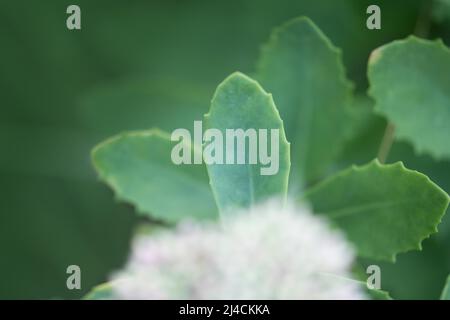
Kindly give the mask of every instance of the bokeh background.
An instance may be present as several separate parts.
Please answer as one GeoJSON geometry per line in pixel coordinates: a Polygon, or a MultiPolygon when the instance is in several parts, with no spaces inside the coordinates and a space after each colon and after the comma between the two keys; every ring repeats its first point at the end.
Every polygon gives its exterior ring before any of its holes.
{"type": "MultiPolygon", "coordinates": [[[[252,0],[230,1],[169,0],[138,1],[90,0],[18,0],[12,1],[0,0],[0,277],[0,298],[17,299],[80,298],[93,286],[106,280],[109,273],[122,265],[126,258],[131,237],[138,220],[131,207],[116,202],[111,191],[99,182],[90,162],[90,150],[98,142],[121,131],[157,127],[167,130],[190,126],[206,112],[215,87],[229,74],[237,70],[251,75],[262,43],[266,41],[272,28],[291,18],[301,15],[309,16],[343,52],[348,75],[355,83],[357,91],[363,93],[367,87],[366,64],[370,51],[385,43],[414,33],[431,38],[440,37],[450,45],[450,21],[445,1],[419,0],[376,1],[356,0],[295,0],[287,1],[252,0]],[[80,5],[82,14],[82,31],[71,31],[66,28],[66,8],[71,4],[80,5]],[[82,290],[69,291],[66,287],[66,267],[72,264],[80,265],[82,275],[82,290]],[[366,30],[366,7],[371,4],[379,4],[382,14],[382,30],[366,30]]],[[[424,251],[400,255],[396,265],[382,264],[382,286],[398,298],[437,298],[450,268],[450,238],[444,223],[444,233],[426,241],[424,251]]],[[[449,193],[450,189],[450,163],[415,157],[408,145],[396,144],[391,160],[402,159],[411,167],[427,173],[449,193]]],[[[348,147],[348,153],[356,158],[344,162],[364,162],[376,156],[364,148],[370,139],[379,139],[385,125],[381,118],[367,133],[348,147]]]]}

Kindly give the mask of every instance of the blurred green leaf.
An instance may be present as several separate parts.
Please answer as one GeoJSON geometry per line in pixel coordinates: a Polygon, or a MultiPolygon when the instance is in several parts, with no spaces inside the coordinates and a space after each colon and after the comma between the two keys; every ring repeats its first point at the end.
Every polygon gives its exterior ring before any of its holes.
{"type": "Polygon", "coordinates": [[[421,241],[437,231],[436,227],[439,223],[447,208],[449,201],[448,195],[424,175],[417,172],[406,169],[401,162],[390,165],[382,165],[375,160],[367,165],[360,167],[354,166],[329,178],[306,193],[306,199],[311,202],[314,212],[327,216],[339,227],[346,232],[348,239],[354,243],[360,256],[383,260],[395,261],[396,254],[414,249],[421,250],[421,241]]]}
{"type": "Polygon", "coordinates": [[[214,89],[214,85],[208,86],[195,82],[190,79],[180,79],[179,77],[163,78],[130,77],[119,81],[115,81],[95,87],[82,97],[80,104],[80,116],[82,124],[91,131],[100,135],[104,138],[113,135],[120,131],[137,130],[144,130],[155,127],[168,131],[178,128],[191,126],[193,121],[201,118],[209,107],[211,93],[214,89]]]}
{"type": "Polygon", "coordinates": [[[105,283],[98,285],[91,289],[91,291],[82,298],[85,300],[106,300],[113,299],[112,289],[111,287],[111,283],[107,282],[109,283],[105,283]]]}
{"type": "Polygon", "coordinates": [[[417,152],[430,154],[437,159],[450,158],[450,149],[448,139],[450,135],[450,84],[450,52],[441,41],[428,41],[411,36],[404,40],[395,41],[375,50],[369,59],[368,74],[370,85],[369,93],[376,101],[375,110],[386,116],[395,126],[397,139],[411,142],[417,152]]]}
{"type": "MultiPolygon", "coordinates": [[[[256,81],[240,73],[234,73],[224,80],[218,87],[212,100],[210,112],[204,116],[206,128],[218,129],[225,138],[225,129],[253,129],[258,130],[263,129],[267,130],[267,151],[278,159],[278,171],[272,175],[262,175],[261,169],[274,164],[263,165],[260,158],[258,164],[249,164],[247,153],[245,164],[224,165],[216,164],[207,165],[213,191],[219,208],[221,212],[236,207],[248,207],[257,202],[273,196],[285,197],[287,193],[290,163],[289,152],[289,144],[286,139],[283,124],[270,94],[266,93],[256,81]],[[279,151],[274,149],[274,144],[270,143],[272,136],[271,129],[278,129],[279,138],[279,151]]],[[[237,142],[234,147],[234,154],[237,154],[237,142]]],[[[258,141],[260,144],[262,138],[258,137],[258,141]]],[[[247,149],[249,143],[245,142],[247,149]]],[[[261,152],[259,146],[257,152],[261,152]]]]}
{"type": "Polygon", "coordinates": [[[125,206],[115,204],[111,199],[111,192],[93,179],[89,181],[47,177],[40,175],[15,174],[0,173],[0,189],[2,193],[0,204],[0,234],[5,240],[0,242],[0,250],[5,257],[0,264],[3,277],[0,287],[3,299],[77,298],[86,293],[93,285],[106,280],[106,275],[113,269],[119,268],[127,257],[129,249],[129,241],[133,227],[137,220],[132,211],[125,206]],[[82,290],[68,290],[66,286],[67,275],[66,268],[73,264],[80,266],[82,273],[82,290]]]}
{"type": "Polygon", "coordinates": [[[440,300],[450,300],[450,276],[448,276],[444,287],[440,298],[442,299],[440,300]]]}
{"type": "Polygon", "coordinates": [[[446,20],[450,20],[450,0],[433,0],[432,16],[434,20],[441,23],[445,21],[446,20]]]}
{"type": "Polygon", "coordinates": [[[346,77],[340,50],[333,46],[329,39],[307,18],[302,17],[290,21],[275,30],[272,34],[269,41],[263,48],[258,66],[257,78],[268,91],[272,93],[286,127],[286,134],[288,139],[292,144],[293,182],[299,184],[304,184],[322,177],[337,155],[347,135],[347,120],[346,107],[350,102],[352,90],[352,86],[346,77]]]}
{"type": "Polygon", "coordinates": [[[375,261],[370,259],[359,259],[361,264],[366,267],[375,264],[379,266],[381,270],[381,287],[389,292],[394,299],[438,299],[442,289],[442,285],[448,274],[450,265],[447,261],[445,256],[448,250],[436,241],[436,235],[432,235],[431,237],[423,241],[421,251],[412,251],[397,255],[395,263],[375,261]],[[417,276],[419,275],[427,275],[425,276],[417,276]]]}
{"type": "Polygon", "coordinates": [[[208,184],[208,179],[205,165],[175,165],[171,159],[171,153],[174,143],[170,140],[170,136],[158,130],[154,130],[125,133],[112,138],[98,145],[93,151],[92,156],[94,165],[101,179],[114,190],[118,199],[132,203],[139,213],[170,223],[176,222],[183,218],[191,217],[200,219],[217,217],[217,211],[211,190],[208,184]]]}
{"type": "Polygon", "coordinates": [[[392,297],[390,296],[389,292],[383,290],[373,289],[368,289],[369,294],[373,300],[392,300],[392,297]]]}
{"type": "MultiPolygon", "coordinates": [[[[416,155],[413,148],[410,144],[402,142],[395,142],[392,147],[388,159],[390,162],[401,161],[409,168],[426,174],[430,179],[436,183],[444,190],[448,193],[450,193],[450,160],[444,160],[438,161],[427,155],[416,155]]],[[[448,248],[446,251],[447,260],[448,259],[450,263],[450,215],[445,215],[439,228],[439,233],[435,236],[443,246],[448,248]]]]}

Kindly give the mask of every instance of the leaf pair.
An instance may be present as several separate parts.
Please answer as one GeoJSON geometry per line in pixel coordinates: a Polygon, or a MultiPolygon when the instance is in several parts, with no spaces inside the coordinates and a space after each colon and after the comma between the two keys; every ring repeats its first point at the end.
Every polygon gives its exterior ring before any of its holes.
{"type": "MultiPolygon", "coordinates": [[[[282,118],[286,120],[287,136],[296,144],[291,158],[289,154],[289,147],[284,134],[283,125],[271,97],[254,81],[240,74],[234,74],[223,82],[218,88],[212,103],[210,115],[206,115],[205,120],[207,127],[220,129],[222,133],[227,128],[280,129],[280,166],[278,174],[273,177],[263,177],[258,173],[259,167],[246,165],[212,165],[208,167],[212,186],[218,206],[223,211],[229,206],[247,206],[256,201],[275,195],[286,196],[290,162],[293,163],[294,186],[301,186],[324,175],[336,155],[345,136],[347,115],[343,109],[347,104],[351,94],[351,85],[345,78],[345,72],[341,59],[340,53],[313,23],[308,18],[298,18],[275,30],[262,54],[259,65],[257,78],[276,96],[282,118]]],[[[201,198],[206,196],[205,205],[194,206],[186,199],[175,200],[169,205],[161,204],[151,196],[147,196],[145,201],[138,201],[146,192],[154,192],[155,185],[160,187],[162,195],[167,195],[176,188],[169,185],[159,185],[157,178],[140,183],[141,187],[131,188],[129,183],[119,191],[123,199],[136,203],[141,211],[152,212],[155,217],[165,216],[167,221],[175,221],[179,218],[176,212],[179,203],[186,216],[205,217],[204,210],[210,210],[210,195],[205,196],[204,192],[197,193],[201,198]]],[[[105,145],[94,152],[94,162],[103,179],[108,180],[115,168],[98,159],[104,157],[113,157],[108,152],[114,152],[115,147],[105,145]]],[[[127,181],[129,176],[139,174],[139,168],[130,164],[120,167],[122,180],[127,181]]],[[[156,149],[151,151],[151,144],[158,140],[164,140],[162,136],[150,132],[145,134],[149,141],[148,152],[157,153],[164,142],[160,141],[156,149]]],[[[147,154],[146,162],[160,165],[163,161],[165,169],[173,166],[168,159],[153,159],[147,154]]],[[[118,145],[122,140],[137,139],[133,135],[123,135],[115,141],[118,145]]],[[[181,168],[171,168],[179,175],[191,169],[181,168]]],[[[200,167],[194,171],[200,172],[205,169],[200,167]]],[[[155,196],[160,200],[167,197],[155,196]]],[[[167,137],[165,144],[170,144],[167,137]]],[[[144,138],[140,143],[145,144],[144,138]]]]}
{"type": "MultiPolygon", "coordinates": [[[[185,217],[200,218],[214,218],[218,216],[217,206],[222,213],[236,207],[248,207],[257,202],[272,196],[286,197],[290,162],[289,145],[284,134],[283,124],[274,105],[271,95],[267,94],[257,82],[240,73],[234,73],[219,86],[214,96],[209,114],[205,115],[205,129],[217,129],[226,137],[226,129],[279,129],[279,150],[278,169],[276,175],[260,175],[262,165],[240,164],[209,164],[208,169],[211,188],[208,184],[208,175],[204,164],[185,164],[175,165],[171,158],[171,151],[177,142],[172,142],[169,134],[156,130],[122,134],[99,145],[93,152],[94,164],[102,179],[108,183],[116,193],[120,200],[129,201],[137,206],[138,211],[169,222],[176,222],[185,217]]],[[[192,152],[191,142],[187,141],[192,152]]]]}

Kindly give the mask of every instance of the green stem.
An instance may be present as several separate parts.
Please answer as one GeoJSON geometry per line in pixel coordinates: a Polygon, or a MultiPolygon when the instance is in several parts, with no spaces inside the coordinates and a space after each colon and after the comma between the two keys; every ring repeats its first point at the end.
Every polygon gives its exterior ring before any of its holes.
{"type": "Polygon", "coordinates": [[[431,23],[431,19],[430,19],[432,7],[432,1],[426,0],[423,3],[419,12],[414,31],[414,34],[419,37],[426,38],[429,36],[430,27],[431,23]]]}
{"type": "MultiPolygon", "coordinates": [[[[414,34],[420,37],[427,38],[429,34],[431,23],[430,17],[432,8],[432,1],[425,0],[419,12],[415,27],[414,34]]],[[[386,127],[384,135],[378,153],[377,157],[381,163],[385,163],[391,149],[395,136],[395,127],[393,123],[389,122],[386,127]]]]}
{"type": "Polygon", "coordinates": [[[394,141],[395,131],[395,126],[390,122],[389,122],[386,127],[382,142],[379,149],[377,157],[380,162],[381,163],[385,163],[394,141]]]}

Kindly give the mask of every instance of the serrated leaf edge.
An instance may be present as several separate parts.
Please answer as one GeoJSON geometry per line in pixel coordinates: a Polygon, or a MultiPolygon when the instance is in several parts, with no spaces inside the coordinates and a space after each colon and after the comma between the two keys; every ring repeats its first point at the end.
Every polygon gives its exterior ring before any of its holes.
{"type": "Polygon", "coordinates": [[[426,183],[434,188],[446,197],[446,203],[443,208],[442,212],[437,221],[433,221],[434,228],[424,231],[424,234],[419,236],[417,244],[401,250],[389,256],[383,255],[369,257],[378,260],[387,260],[394,263],[398,254],[408,252],[414,250],[422,251],[422,242],[433,234],[438,232],[437,226],[441,223],[442,219],[445,214],[450,202],[450,198],[448,194],[436,184],[427,176],[415,170],[407,169],[401,160],[392,164],[381,164],[377,158],[365,165],[361,166],[354,165],[322,181],[322,182],[306,191],[300,200],[302,201],[306,201],[309,194],[314,192],[330,182],[341,178],[356,172],[362,172],[370,170],[374,167],[378,169],[399,169],[408,174],[415,174],[422,179],[424,179],[426,183]]]}
{"type": "MultiPolygon", "coordinates": [[[[274,28],[273,29],[269,37],[269,40],[261,46],[260,50],[260,54],[257,63],[256,69],[258,74],[259,70],[263,69],[265,65],[262,57],[265,56],[265,52],[267,51],[277,43],[279,39],[279,35],[289,29],[293,25],[300,23],[305,23],[315,31],[320,39],[324,42],[326,46],[331,52],[335,53],[336,64],[341,72],[340,71],[339,77],[342,84],[344,84],[347,89],[350,93],[353,92],[355,86],[353,82],[348,79],[346,75],[346,70],[345,66],[343,62],[343,58],[342,49],[334,45],[332,42],[318,26],[309,18],[305,16],[299,16],[288,21],[274,28]]],[[[351,98],[352,94],[348,94],[348,99],[351,98]]]]}
{"type": "MultiPolygon", "coordinates": [[[[369,57],[367,71],[367,78],[369,83],[369,87],[367,92],[370,97],[375,101],[373,109],[375,113],[389,119],[388,113],[379,108],[379,104],[373,92],[374,85],[370,79],[371,68],[383,60],[383,51],[393,47],[398,47],[408,43],[416,43],[436,48],[447,52],[449,60],[450,62],[450,48],[446,46],[442,39],[428,40],[411,35],[403,39],[395,40],[379,47],[372,51],[369,57]]],[[[419,145],[409,137],[397,132],[396,133],[395,141],[406,142],[412,146],[416,155],[429,155],[438,161],[448,160],[450,156],[446,154],[435,153],[434,151],[429,149],[425,146],[419,145]]]]}
{"type": "MultiPolygon", "coordinates": [[[[114,179],[110,179],[111,175],[106,174],[101,170],[95,157],[95,154],[102,148],[110,144],[112,144],[124,138],[135,137],[158,137],[171,141],[170,134],[158,128],[153,128],[146,130],[128,131],[117,134],[101,142],[94,147],[91,152],[91,161],[96,171],[100,181],[108,186],[108,188],[112,190],[114,197],[115,203],[124,203],[132,206],[137,214],[144,217],[149,217],[156,222],[158,222],[169,225],[175,223],[175,221],[169,220],[156,216],[137,203],[120,195],[121,191],[119,186],[113,183],[114,179]]],[[[191,152],[195,152],[194,148],[191,152]]]]}

